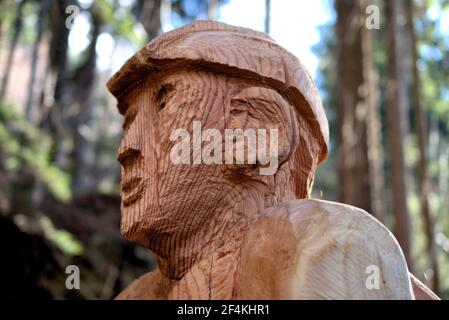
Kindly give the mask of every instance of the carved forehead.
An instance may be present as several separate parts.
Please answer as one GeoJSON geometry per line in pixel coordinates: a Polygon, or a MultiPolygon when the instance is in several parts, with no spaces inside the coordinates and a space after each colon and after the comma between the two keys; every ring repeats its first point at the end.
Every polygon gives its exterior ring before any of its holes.
{"type": "Polygon", "coordinates": [[[205,71],[199,72],[178,72],[162,77],[153,83],[156,91],[168,85],[172,89],[173,95],[180,94],[186,99],[198,97],[199,98],[213,89],[215,97],[220,94],[226,103],[231,99],[262,99],[273,102],[278,105],[291,105],[283,96],[274,89],[267,86],[266,84],[255,81],[250,81],[237,77],[228,76],[205,71]]]}
{"type": "MultiPolygon", "coordinates": [[[[125,115],[130,106],[135,106],[141,95],[146,95],[150,92],[150,96],[154,96],[154,103],[162,91],[169,97],[181,96],[182,103],[195,103],[202,99],[212,89],[215,96],[221,96],[225,103],[233,99],[262,99],[268,102],[272,102],[276,105],[285,107],[289,106],[293,108],[290,102],[274,89],[269,87],[265,84],[254,80],[253,81],[236,77],[229,76],[207,71],[178,71],[180,72],[168,73],[162,76],[148,78],[145,82],[130,91],[127,95],[122,98],[122,102],[119,108],[121,113],[125,115]]],[[[206,107],[196,105],[194,107],[206,107]]]]}
{"type": "Polygon", "coordinates": [[[326,117],[319,94],[308,72],[299,60],[286,50],[278,45],[267,35],[247,29],[232,26],[212,21],[197,21],[184,27],[164,34],[149,43],[131,58],[124,65],[108,82],[108,87],[111,92],[119,101],[119,110],[123,115],[123,98],[128,92],[153,75],[162,75],[168,72],[184,70],[206,70],[221,74],[239,77],[248,81],[256,80],[274,89],[289,101],[295,108],[300,117],[308,122],[312,130],[311,135],[317,139],[319,154],[318,158],[320,163],[326,158],[328,150],[329,129],[326,117]]]}

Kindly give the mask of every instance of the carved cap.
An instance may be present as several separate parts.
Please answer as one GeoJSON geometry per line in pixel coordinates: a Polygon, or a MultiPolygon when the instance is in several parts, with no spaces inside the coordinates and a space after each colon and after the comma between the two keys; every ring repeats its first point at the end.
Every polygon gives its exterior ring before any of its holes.
{"type": "Polygon", "coordinates": [[[295,107],[300,116],[307,120],[312,131],[312,136],[316,137],[319,142],[320,153],[318,159],[321,163],[326,157],[328,152],[329,130],[327,120],[319,94],[311,77],[301,62],[292,54],[280,46],[266,34],[245,28],[233,26],[213,21],[195,21],[189,25],[161,35],[149,43],[126,62],[122,68],[112,76],[107,85],[110,91],[119,101],[119,110],[123,115],[127,108],[126,104],[121,104],[120,101],[131,89],[151,75],[162,74],[169,72],[185,70],[203,70],[250,80],[271,88],[277,91],[295,107]]]}

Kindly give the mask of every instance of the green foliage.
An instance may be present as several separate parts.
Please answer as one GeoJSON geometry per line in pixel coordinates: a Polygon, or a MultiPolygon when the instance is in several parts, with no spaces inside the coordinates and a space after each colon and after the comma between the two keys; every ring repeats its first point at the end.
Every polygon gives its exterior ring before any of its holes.
{"type": "Polygon", "coordinates": [[[79,255],[83,254],[83,246],[78,240],[74,238],[72,234],[64,230],[56,229],[53,225],[52,221],[46,216],[41,216],[39,220],[41,226],[47,239],[56,245],[60,250],[69,255],[79,255]]]}
{"type": "Polygon", "coordinates": [[[94,2],[97,8],[98,8],[101,20],[107,22],[112,29],[111,35],[118,35],[123,37],[127,39],[139,47],[143,46],[146,40],[143,36],[143,34],[139,34],[135,32],[136,21],[134,17],[130,12],[130,8],[120,7],[117,1],[113,1],[99,0],[94,2]]]}
{"type": "Polygon", "coordinates": [[[449,136],[449,40],[448,42],[449,30],[443,30],[441,18],[445,11],[447,16],[449,13],[449,2],[440,0],[431,1],[426,14],[416,24],[418,31],[420,59],[420,67],[422,82],[424,102],[426,108],[432,117],[437,118],[443,129],[442,133],[447,137],[449,136]],[[429,12],[440,12],[440,15],[429,14],[429,12]]]}
{"type": "MultiPolygon", "coordinates": [[[[447,172],[449,164],[447,157],[449,136],[449,30],[445,30],[442,26],[442,15],[449,15],[449,0],[433,0],[429,2],[426,14],[417,23],[420,59],[419,63],[423,97],[424,107],[427,113],[430,136],[438,134],[439,146],[431,146],[431,150],[443,149],[438,154],[434,151],[429,153],[429,172],[433,181],[432,186],[433,191],[432,198],[432,211],[437,218],[436,231],[441,233],[440,236],[449,236],[448,202],[445,195],[445,187],[440,190],[441,180],[446,180],[444,184],[448,184],[447,172]]],[[[440,270],[440,277],[443,299],[449,299],[449,252],[445,250],[439,245],[437,251],[440,270]]]]}
{"type": "MultiPolygon", "coordinates": [[[[449,184],[449,164],[448,160],[449,150],[449,33],[443,26],[443,14],[448,16],[449,0],[432,0],[425,2],[425,8],[422,1],[416,1],[417,6],[423,10],[417,10],[415,25],[417,31],[419,55],[418,63],[424,111],[426,115],[429,138],[428,145],[429,172],[431,180],[431,209],[436,222],[435,231],[448,238],[449,232],[449,222],[447,193],[448,187],[441,187],[449,184]]],[[[313,50],[319,57],[319,73],[317,83],[320,89],[330,124],[331,145],[336,143],[336,76],[337,68],[336,53],[338,49],[334,26],[331,24],[320,27],[321,41],[313,50]]],[[[410,174],[407,198],[413,226],[412,244],[416,275],[423,280],[427,279],[429,266],[424,225],[420,211],[421,206],[416,187],[417,174],[410,174]]],[[[380,109],[382,118],[382,144],[386,162],[388,159],[388,135],[386,119],[386,67],[387,57],[385,43],[385,32],[374,31],[374,48],[373,57],[376,70],[379,76],[380,109]]],[[[329,160],[317,172],[315,186],[318,186],[316,197],[320,196],[319,191],[324,190],[324,198],[332,199],[339,186],[329,180],[330,172],[336,172],[335,148],[331,147],[329,160]]],[[[404,151],[407,169],[411,172],[415,172],[419,157],[419,152],[417,148],[413,109],[410,105],[407,109],[409,116],[406,120],[410,130],[405,140],[404,151]]],[[[440,273],[440,283],[443,298],[449,298],[449,251],[443,250],[439,244],[437,251],[440,273]]],[[[394,194],[386,204],[386,225],[392,226],[391,201],[395,201],[394,194]]],[[[390,184],[387,172],[385,189],[389,192],[390,184]]]]}
{"type": "Polygon", "coordinates": [[[28,122],[23,115],[15,112],[11,106],[0,105],[0,153],[4,159],[4,170],[17,173],[24,168],[31,168],[38,178],[44,182],[55,197],[63,201],[67,201],[71,199],[70,180],[70,176],[50,162],[51,150],[51,140],[48,135],[28,122]]]}
{"type": "Polygon", "coordinates": [[[16,12],[16,6],[14,5],[14,1],[10,0],[3,0],[5,1],[0,1],[0,22],[5,26],[11,26],[14,20],[16,12]]]}

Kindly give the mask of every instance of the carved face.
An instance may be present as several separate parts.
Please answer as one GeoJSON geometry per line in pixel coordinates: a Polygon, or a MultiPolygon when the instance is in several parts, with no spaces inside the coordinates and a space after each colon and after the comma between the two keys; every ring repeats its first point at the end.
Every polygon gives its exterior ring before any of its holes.
{"type": "MultiPolygon", "coordinates": [[[[178,241],[171,236],[178,234],[186,235],[194,233],[206,223],[215,206],[226,206],[233,197],[238,197],[242,186],[257,181],[267,186],[267,190],[273,194],[277,191],[272,189],[273,182],[279,172],[273,176],[262,176],[259,170],[261,166],[260,162],[239,164],[206,164],[202,161],[198,164],[194,164],[195,154],[193,126],[194,121],[200,122],[203,134],[208,129],[216,129],[222,134],[224,147],[225,129],[267,129],[278,129],[278,163],[281,164],[289,158],[293,148],[298,144],[301,137],[298,120],[291,106],[275,91],[239,79],[211,73],[186,71],[159,78],[150,78],[128,94],[124,126],[124,137],[118,153],[118,159],[122,166],[121,190],[122,202],[122,234],[129,239],[146,245],[152,248],[157,247],[157,241],[178,241]],[[186,130],[190,135],[189,163],[180,164],[174,163],[171,154],[173,148],[179,141],[173,139],[173,132],[177,129],[186,130]]],[[[211,140],[200,142],[200,149],[202,153],[211,140]]],[[[246,155],[248,150],[248,144],[244,144],[246,155]]],[[[225,158],[225,151],[223,146],[223,163],[225,158]]],[[[163,257],[164,252],[156,252],[163,257]]]]}

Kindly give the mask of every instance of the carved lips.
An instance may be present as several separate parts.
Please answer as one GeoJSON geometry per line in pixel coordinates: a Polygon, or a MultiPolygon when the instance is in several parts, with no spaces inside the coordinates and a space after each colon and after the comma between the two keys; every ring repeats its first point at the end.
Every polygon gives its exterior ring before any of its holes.
{"type": "Polygon", "coordinates": [[[144,180],[140,177],[132,177],[127,179],[125,178],[121,185],[121,190],[122,202],[124,206],[128,206],[137,201],[142,196],[144,192],[145,186],[144,180]]]}

